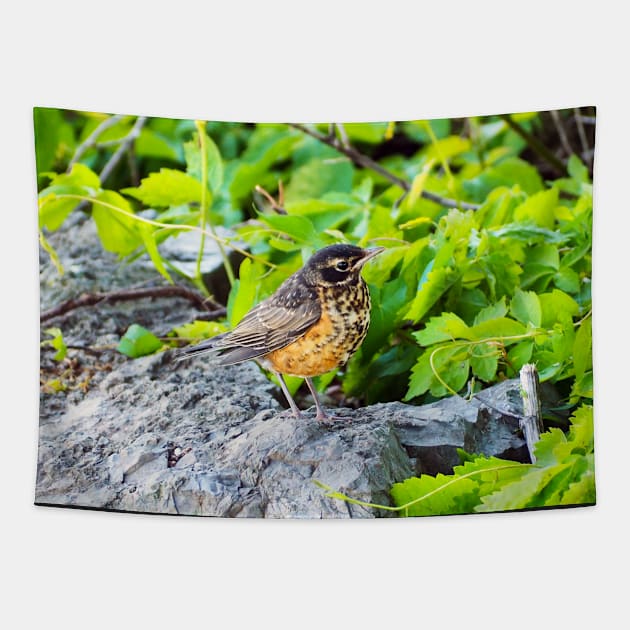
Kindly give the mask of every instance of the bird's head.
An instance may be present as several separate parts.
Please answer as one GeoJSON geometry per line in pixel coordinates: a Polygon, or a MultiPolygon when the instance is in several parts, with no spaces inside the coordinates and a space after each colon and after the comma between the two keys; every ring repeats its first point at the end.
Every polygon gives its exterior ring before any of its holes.
{"type": "Polygon", "coordinates": [[[365,249],[356,246],[345,244],[338,244],[329,246],[315,252],[306,264],[303,272],[305,281],[312,286],[340,286],[353,284],[358,281],[362,267],[370,259],[382,252],[384,248],[380,247],[365,249]]]}

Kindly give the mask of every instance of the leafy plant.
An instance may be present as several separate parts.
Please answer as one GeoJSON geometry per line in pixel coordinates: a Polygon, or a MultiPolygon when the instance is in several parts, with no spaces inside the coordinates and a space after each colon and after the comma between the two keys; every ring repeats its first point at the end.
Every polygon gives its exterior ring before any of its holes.
{"type": "Polygon", "coordinates": [[[454,468],[452,475],[445,475],[413,477],[394,485],[391,490],[394,507],[368,503],[354,499],[323,484],[317,483],[327,492],[327,496],[352,503],[383,510],[396,512],[402,516],[422,516],[504,511],[570,505],[592,505],[596,500],[594,467],[593,410],[591,406],[584,405],[577,409],[571,420],[570,430],[567,435],[556,427],[543,434],[535,448],[536,464],[523,464],[497,458],[468,454],[460,450],[462,464],[454,468]]]}
{"type": "Polygon", "coordinates": [[[58,327],[45,329],[44,333],[52,337],[41,342],[40,346],[50,346],[56,350],[54,357],[53,357],[55,361],[63,361],[67,353],[67,346],[64,340],[62,332],[58,327]]]}
{"type": "MultiPolygon", "coordinates": [[[[233,326],[250,306],[269,295],[317,249],[338,241],[388,248],[364,271],[373,299],[372,323],[365,343],[346,368],[335,374],[346,396],[370,402],[395,398],[420,403],[513,376],[525,362],[535,362],[543,379],[559,384],[571,406],[592,398],[591,275],[592,189],[587,166],[573,153],[554,179],[541,176],[542,165],[526,158],[528,139],[543,125],[541,113],[453,120],[337,125],[331,137],[325,125],[207,123],[36,109],[35,114],[40,207],[40,242],[58,267],[62,266],[48,238],[78,208],[91,213],[104,249],[129,260],[146,253],[165,280],[172,283],[175,274],[192,282],[207,295],[200,270],[206,238],[217,242],[229,282],[228,320],[233,326]],[[161,254],[161,243],[185,230],[199,235],[199,251],[192,275],[161,254]],[[121,149],[133,146],[136,163],[135,182],[125,169],[110,167],[121,149]],[[412,149],[403,154],[393,151],[374,161],[368,154],[394,140],[412,149]],[[227,255],[236,248],[246,259],[236,274],[227,255]],[[216,234],[217,225],[229,227],[233,235],[216,234]],[[273,204],[259,202],[261,190],[273,204]]],[[[326,387],[331,379],[321,378],[320,387],[326,387]]]]}
{"type": "MultiPolygon", "coordinates": [[[[64,269],[50,237],[75,213],[86,213],[94,223],[103,248],[125,262],[146,254],[166,282],[192,283],[205,297],[209,294],[200,269],[207,240],[216,243],[230,287],[225,321],[197,321],[174,328],[166,342],[134,323],[123,336],[118,349],[132,359],[179,342],[207,338],[234,326],[252,305],[267,297],[317,249],[339,241],[387,248],[363,270],[372,296],[371,326],[362,346],[345,367],[315,380],[319,390],[333,385],[349,400],[365,404],[396,399],[419,405],[455,393],[471,392],[515,375],[524,363],[535,362],[542,380],[555,384],[564,410],[574,410],[573,424],[567,435],[555,428],[542,436],[535,467],[466,454],[452,475],[412,478],[392,489],[397,508],[412,514],[537,507],[566,502],[594,502],[591,413],[593,395],[591,306],[592,166],[583,128],[571,148],[556,128],[583,124],[573,110],[560,111],[553,122],[545,112],[439,120],[323,125],[222,123],[115,115],[36,108],[34,114],[39,201],[39,242],[61,274],[64,269]],[[164,255],[163,242],[186,231],[198,236],[198,251],[192,273],[164,255]],[[238,271],[231,266],[230,250],[242,256],[238,271]]],[[[66,351],[61,330],[49,329],[50,343],[60,361],[66,351]]],[[[289,378],[291,392],[298,391],[302,380],[289,378]]]]}

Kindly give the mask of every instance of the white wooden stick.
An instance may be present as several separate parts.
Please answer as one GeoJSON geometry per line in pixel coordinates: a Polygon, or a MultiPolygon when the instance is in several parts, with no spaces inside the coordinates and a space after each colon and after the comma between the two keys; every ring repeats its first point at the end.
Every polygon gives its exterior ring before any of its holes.
{"type": "Polygon", "coordinates": [[[541,405],[539,395],[539,380],[536,366],[532,364],[525,364],[520,371],[521,394],[523,401],[523,417],[519,420],[520,427],[523,432],[532,463],[536,463],[536,458],[534,454],[534,446],[540,437],[540,434],[543,430],[541,405]]]}

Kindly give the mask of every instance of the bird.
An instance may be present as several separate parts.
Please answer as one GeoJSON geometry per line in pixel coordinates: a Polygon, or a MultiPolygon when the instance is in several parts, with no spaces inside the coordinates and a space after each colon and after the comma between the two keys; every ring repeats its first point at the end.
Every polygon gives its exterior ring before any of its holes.
{"type": "Polygon", "coordinates": [[[323,421],[336,419],[325,411],[311,379],[345,365],[361,344],[368,332],[371,306],[370,293],[361,272],[365,264],[386,249],[381,246],[367,249],[349,244],[334,244],[316,251],[302,268],[286,279],[273,294],[252,308],[233,329],[198,344],[179,349],[178,360],[209,353],[214,355],[214,361],[223,367],[254,359],[265,369],[275,374],[294,416],[299,419],[302,415],[289,390],[282,375],[290,375],[304,378],[316,404],[316,419],[323,421]]]}

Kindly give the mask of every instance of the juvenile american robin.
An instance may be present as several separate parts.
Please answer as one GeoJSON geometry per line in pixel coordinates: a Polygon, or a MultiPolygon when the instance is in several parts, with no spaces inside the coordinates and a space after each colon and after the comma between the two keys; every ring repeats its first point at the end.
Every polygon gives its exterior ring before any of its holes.
{"type": "Polygon", "coordinates": [[[282,375],[286,374],[305,378],[316,404],[318,421],[330,418],[323,408],[311,379],[346,364],[365,338],[370,320],[370,294],[360,273],[365,263],[385,249],[381,247],[366,250],[346,243],[326,247],[316,252],[301,269],[288,278],[272,295],[250,310],[231,331],[180,351],[179,359],[214,352],[217,364],[228,366],[252,359],[276,374],[292,411],[296,417],[300,417],[300,411],[288,389],[282,375]]]}

